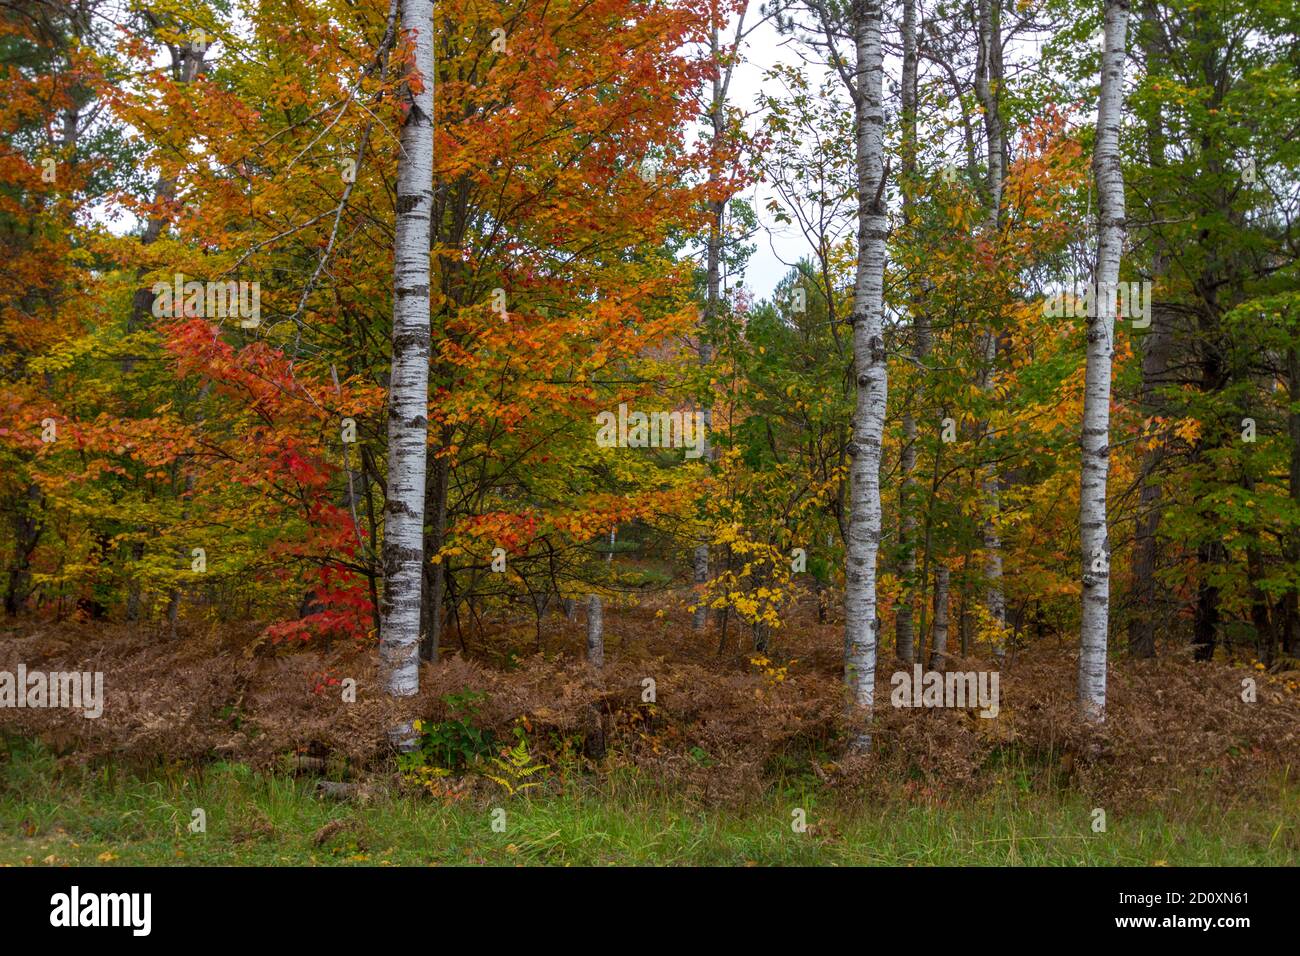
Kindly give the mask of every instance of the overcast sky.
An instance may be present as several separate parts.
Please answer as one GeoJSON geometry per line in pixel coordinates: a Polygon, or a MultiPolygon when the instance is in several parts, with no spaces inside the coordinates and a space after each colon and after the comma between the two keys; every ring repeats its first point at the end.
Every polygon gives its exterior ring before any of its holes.
{"type": "MultiPolygon", "coordinates": [[[[791,264],[811,251],[796,228],[773,222],[765,209],[766,203],[773,194],[767,184],[760,181],[746,190],[743,196],[755,206],[762,228],[754,238],[757,249],[748,264],[743,283],[758,298],[769,296],[791,264]]],[[[790,39],[779,35],[771,22],[764,22],[750,35],[742,53],[744,60],[736,67],[728,97],[737,107],[753,112],[763,88],[763,73],[779,63],[799,65],[802,61],[790,39]]],[[[762,118],[757,114],[751,118],[751,127],[756,127],[762,118]]]]}

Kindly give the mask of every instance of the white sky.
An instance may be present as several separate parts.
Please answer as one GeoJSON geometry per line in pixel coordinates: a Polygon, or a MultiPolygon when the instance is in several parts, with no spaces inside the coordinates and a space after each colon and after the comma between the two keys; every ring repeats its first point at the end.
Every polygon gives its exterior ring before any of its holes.
{"type": "MultiPolygon", "coordinates": [[[[789,266],[812,251],[795,226],[774,223],[764,207],[774,193],[766,182],[760,181],[745,191],[744,196],[755,208],[761,228],[752,241],[757,247],[747,266],[742,284],[758,298],[769,297],[777,283],[789,271],[789,266]]],[[[763,88],[763,73],[779,63],[797,65],[803,62],[790,38],[780,36],[770,21],[759,25],[742,49],[743,61],[736,66],[728,98],[737,106],[752,112],[763,88]]],[[[756,115],[751,118],[751,128],[760,124],[762,116],[756,115]]],[[[752,3],[752,15],[757,15],[758,3],[752,3]]],[[[728,280],[729,287],[737,284],[735,276],[728,280]]]]}

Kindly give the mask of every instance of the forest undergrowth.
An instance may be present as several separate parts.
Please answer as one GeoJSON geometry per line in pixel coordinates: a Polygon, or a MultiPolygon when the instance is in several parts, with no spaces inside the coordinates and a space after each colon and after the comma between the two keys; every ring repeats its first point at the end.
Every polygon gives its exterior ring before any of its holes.
{"type": "MultiPolygon", "coordinates": [[[[1151,660],[1112,659],[1107,722],[1090,730],[1074,719],[1076,651],[1069,640],[1010,650],[1001,664],[998,716],[982,718],[974,701],[968,709],[891,707],[891,675],[904,669],[886,645],[878,673],[872,753],[848,757],[841,664],[842,630],[802,612],[759,654],[733,625],[721,650],[718,630],[696,635],[670,611],[643,605],[607,615],[607,664],[597,673],[582,660],[583,627],[557,614],[542,621],[540,650],[534,623],[489,626],[422,671],[419,696],[398,703],[378,691],[373,652],[350,641],[312,649],[268,642],[254,625],[214,625],[169,642],[141,626],[31,622],[0,633],[0,670],[99,671],[106,674],[103,715],[95,720],[61,709],[4,709],[0,732],[10,741],[36,742],[58,763],[93,768],[110,762],[129,771],[235,763],[260,771],[326,781],[340,794],[410,791],[444,803],[492,801],[502,794],[565,794],[625,774],[698,806],[737,808],[812,791],[850,802],[870,799],[958,805],[1005,789],[1102,801],[1108,808],[1152,809],[1194,797],[1219,802],[1292,790],[1300,757],[1300,673],[1284,658],[1268,669],[1249,659],[1194,662],[1172,645],[1151,660]],[[419,721],[421,748],[396,762],[381,730],[398,711],[419,721]]],[[[992,670],[992,656],[951,660],[949,670],[992,670]]]]}

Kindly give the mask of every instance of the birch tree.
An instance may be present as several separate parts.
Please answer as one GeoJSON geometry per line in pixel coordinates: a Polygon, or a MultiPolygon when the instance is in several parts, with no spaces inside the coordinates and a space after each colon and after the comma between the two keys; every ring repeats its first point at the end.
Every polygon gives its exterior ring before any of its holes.
{"type": "Polygon", "coordinates": [[[587,660],[595,669],[603,668],[604,658],[603,621],[603,609],[601,596],[594,594],[589,594],[588,600],[586,642],[587,660]]]}
{"type": "Polygon", "coordinates": [[[850,518],[846,552],[845,633],[845,679],[858,722],[850,747],[858,752],[869,749],[878,643],[877,568],[882,521],[880,470],[888,384],[883,332],[883,284],[886,248],[883,81],[883,12],[881,0],[856,0],[848,8],[849,27],[856,52],[852,74],[835,50],[836,20],[822,0],[811,0],[836,69],[844,80],[853,102],[857,194],[859,223],[853,310],[851,316],[855,401],[850,442],[850,518]]]}
{"type": "MultiPolygon", "coordinates": [[[[977,12],[977,33],[978,49],[974,88],[982,110],[987,144],[987,171],[986,184],[990,207],[986,227],[996,244],[1001,223],[1003,184],[1007,166],[1007,145],[1000,107],[1000,98],[1003,73],[1000,0],[979,0],[977,12]]],[[[1001,507],[1001,490],[997,464],[994,460],[985,466],[982,482],[982,490],[987,514],[982,528],[986,586],[986,606],[992,622],[1000,630],[994,653],[1000,658],[1004,651],[1001,632],[1005,625],[1005,601],[1002,583],[1003,569],[1002,546],[997,520],[1001,507]]],[[[998,347],[998,332],[992,328],[983,338],[984,359],[981,386],[989,394],[997,387],[996,366],[998,347]]],[[[992,434],[986,429],[986,439],[992,434]]]]}
{"type": "Polygon", "coordinates": [[[1115,294],[1126,226],[1124,187],[1118,136],[1122,120],[1125,43],[1130,0],[1104,0],[1104,46],[1093,166],[1099,211],[1095,307],[1087,320],[1087,360],[1082,435],[1082,464],[1080,519],[1082,554],[1082,614],[1079,661],[1078,700],[1085,719],[1098,723],[1104,720],[1109,610],[1109,550],[1106,495],[1109,458],[1109,412],[1115,312],[1115,294]]]}
{"type": "MultiPolygon", "coordinates": [[[[382,684],[392,697],[413,696],[419,689],[418,663],[426,473],[429,354],[430,346],[430,226],[433,168],[433,8],[431,0],[402,0],[402,27],[413,45],[413,63],[406,90],[409,109],[401,130],[396,192],[392,350],[388,406],[388,463],[383,550],[384,588],[381,604],[380,664],[382,684]]],[[[404,746],[412,733],[408,723],[392,730],[393,741],[404,746]]]]}
{"type": "MultiPolygon", "coordinates": [[[[854,305],[851,317],[856,395],[851,444],[851,512],[846,575],[846,676],[856,705],[862,709],[864,720],[869,720],[873,708],[878,632],[876,577],[882,519],[880,469],[888,383],[883,334],[883,282],[885,262],[886,221],[884,200],[882,3],[878,0],[861,0],[853,8],[853,33],[856,52],[856,74],[853,90],[858,188],[859,226],[854,305]]],[[[855,740],[855,748],[870,746],[869,730],[865,723],[855,740]]]]}
{"type": "Polygon", "coordinates": [[[935,577],[932,648],[929,663],[930,669],[942,671],[946,669],[947,663],[949,583],[950,575],[949,568],[945,565],[941,565],[936,568],[935,577]]]}
{"type": "MultiPolygon", "coordinates": [[[[913,504],[916,491],[917,427],[910,402],[903,415],[903,445],[900,455],[900,536],[902,592],[896,615],[896,653],[900,663],[911,666],[914,656],[914,607],[916,591],[917,549],[917,519],[913,504]]],[[[910,228],[914,217],[911,183],[917,168],[917,86],[918,64],[917,31],[917,0],[904,0],[902,31],[902,81],[901,85],[902,167],[904,179],[909,182],[903,196],[903,220],[905,229],[910,228]]],[[[915,301],[909,301],[913,327],[913,357],[919,364],[925,360],[929,335],[927,318],[915,301]]],[[[920,406],[922,384],[914,389],[914,401],[920,406]]]]}

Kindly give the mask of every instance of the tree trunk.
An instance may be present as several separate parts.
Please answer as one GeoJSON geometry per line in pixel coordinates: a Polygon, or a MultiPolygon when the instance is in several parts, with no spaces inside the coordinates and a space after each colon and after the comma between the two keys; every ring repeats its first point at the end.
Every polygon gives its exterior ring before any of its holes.
{"type": "Polygon", "coordinates": [[[932,647],[929,663],[930,669],[942,671],[947,668],[949,569],[943,565],[937,565],[935,572],[935,580],[932,647]]]}
{"type": "MultiPolygon", "coordinates": [[[[715,200],[709,204],[709,220],[706,244],[706,303],[699,326],[699,355],[701,367],[707,368],[712,360],[712,347],[709,339],[716,316],[720,294],[720,284],[722,227],[726,202],[715,200]]],[[[710,184],[715,186],[718,176],[718,151],[723,133],[723,111],[725,92],[722,71],[717,71],[712,79],[708,116],[712,132],[710,147],[710,184]]],[[[701,595],[709,577],[709,542],[707,537],[695,546],[693,578],[697,591],[701,595]]],[[[712,423],[712,410],[707,401],[703,411],[705,428],[703,460],[711,460],[708,436],[712,423]]],[[[693,613],[693,629],[699,631],[707,628],[708,608],[702,600],[693,613]]],[[[715,59],[720,53],[718,24],[715,14],[710,33],[710,50],[715,59]]]]}
{"type": "Polygon", "coordinates": [[[1116,302],[1112,290],[1116,287],[1126,226],[1124,184],[1118,141],[1123,111],[1123,78],[1129,0],[1104,0],[1105,45],[1102,60],[1097,136],[1093,160],[1099,210],[1095,308],[1087,321],[1087,361],[1082,436],[1081,503],[1080,507],[1082,604],[1078,682],[1078,702],[1085,720],[1101,723],[1105,717],[1110,575],[1106,496],[1109,458],[1109,405],[1116,302]]]}
{"type": "Polygon", "coordinates": [[[870,721],[872,716],[878,639],[877,564],[882,522],[880,471],[888,383],[883,334],[883,286],[886,228],[884,193],[882,8],[879,0],[864,0],[855,9],[853,30],[856,53],[856,73],[853,89],[858,197],[858,248],[852,323],[856,398],[850,445],[851,507],[846,560],[845,629],[845,679],[858,712],[851,748],[860,751],[870,748],[870,721]]]}
{"type": "MultiPolygon", "coordinates": [[[[713,349],[707,339],[712,319],[716,314],[717,302],[720,290],[720,230],[722,215],[721,204],[715,204],[711,209],[707,255],[707,306],[699,333],[699,356],[701,366],[706,368],[711,364],[713,349]]],[[[693,612],[693,630],[701,631],[707,627],[708,607],[703,598],[704,589],[709,579],[710,542],[707,534],[696,545],[693,556],[693,580],[697,590],[697,598],[700,602],[693,612]]],[[[712,444],[709,440],[709,433],[712,427],[712,407],[707,401],[702,410],[704,428],[702,458],[705,462],[712,461],[712,444]]]]}
{"type": "MultiPolygon", "coordinates": [[[[1000,28],[1000,0],[980,0],[977,13],[977,31],[978,43],[975,91],[982,107],[987,145],[986,154],[989,209],[987,228],[995,244],[1001,224],[1001,202],[1006,171],[1007,146],[1000,110],[1000,98],[1003,75],[1000,28]]],[[[1005,601],[1002,582],[1003,572],[1002,545],[996,519],[1000,511],[1000,483],[996,461],[985,465],[982,489],[987,514],[982,527],[986,586],[986,608],[999,630],[1005,628],[1005,601]]],[[[992,393],[996,387],[997,329],[990,329],[983,337],[983,371],[981,385],[985,392],[992,393]]],[[[995,646],[995,652],[1000,659],[1004,649],[1000,635],[995,646]]]]}
{"type": "Polygon", "coordinates": [[[33,483],[27,486],[22,501],[15,501],[13,513],[13,552],[11,557],[4,600],[6,614],[14,618],[24,609],[31,590],[31,558],[43,532],[44,524],[36,515],[45,502],[39,486],[33,483]]]}
{"type": "MultiPolygon", "coordinates": [[[[1290,443],[1289,478],[1289,494],[1292,501],[1300,506],[1300,403],[1300,365],[1300,352],[1293,346],[1287,350],[1288,395],[1291,405],[1287,418],[1290,443]]],[[[1300,597],[1294,588],[1284,596],[1284,618],[1282,639],[1289,656],[1300,657],[1300,597]]],[[[1287,535],[1285,543],[1285,557],[1293,568],[1300,564],[1300,528],[1295,528],[1287,535]]]]}
{"type": "Polygon", "coordinates": [[[603,619],[603,610],[601,598],[594,593],[588,596],[587,623],[587,659],[590,664],[597,669],[603,668],[604,660],[603,619]]]}
{"type": "MultiPolygon", "coordinates": [[[[1251,613],[1251,621],[1255,634],[1258,660],[1266,665],[1273,664],[1276,642],[1271,611],[1271,601],[1257,583],[1265,576],[1262,556],[1258,546],[1251,544],[1246,547],[1247,573],[1250,581],[1251,613]]],[[[1254,487],[1252,482],[1248,487],[1254,487]]]]}
{"type": "MultiPolygon", "coordinates": [[[[914,607],[916,599],[917,539],[918,522],[914,508],[917,428],[912,411],[913,404],[920,402],[923,380],[920,376],[903,416],[903,444],[900,456],[899,526],[900,574],[902,588],[896,618],[896,656],[900,663],[911,666],[914,656],[914,607]]],[[[917,41],[917,0],[905,0],[903,21],[902,108],[902,165],[904,180],[903,208],[904,228],[910,228],[913,216],[911,191],[916,170],[917,131],[916,106],[916,90],[918,66],[917,41]]],[[[913,354],[919,363],[927,352],[928,324],[915,301],[908,301],[913,327],[913,354]]]]}
{"type": "Polygon", "coordinates": [[[1198,546],[1197,558],[1198,564],[1198,580],[1197,599],[1193,627],[1194,659],[1198,661],[1212,661],[1217,641],[1219,620],[1219,588],[1211,580],[1222,557],[1222,547],[1214,541],[1198,546]]]}
{"type": "MultiPolygon", "coordinates": [[[[388,417],[388,467],[383,549],[384,587],[381,607],[380,678],[385,691],[394,698],[415,695],[419,688],[418,654],[423,560],[430,332],[430,224],[433,172],[433,5],[431,0],[402,0],[402,28],[414,40],[414,75],[406,92],[410,108],[401,129],[396,195],[392,348],[388,417]]],[[[407,721],[390,730],[390,738],[402,749],[414,744],[412,726],[407,721]]]]}
{"type": "Polygon", "coordinates": [[[959,628],[959,637],[962,656],[965,657],[969,655],[970,627],[970,611],[969,607],[971,588],[969,572],[967,568],[962,575],[962,583],[960,599],[959,628]]]}
{"type": "MultiPolygon", "coordinates": [[[[445,560],[435,563],[431,561],[426,563],[429,570],[428,590],[423,615],[426,629],[421,655],[427,662],[438,663],[443,620],[442,608],[445,585],[445,560]]],[[[432,508],[434,519],[428,550],[431,555],[436,555],[443,546],[446,532],[447,502],[450,472],[450,461],[443,455],[434,461],[434,476],[432,508]]]]}

